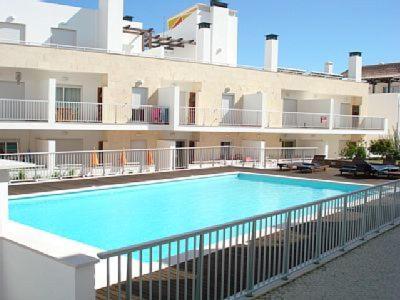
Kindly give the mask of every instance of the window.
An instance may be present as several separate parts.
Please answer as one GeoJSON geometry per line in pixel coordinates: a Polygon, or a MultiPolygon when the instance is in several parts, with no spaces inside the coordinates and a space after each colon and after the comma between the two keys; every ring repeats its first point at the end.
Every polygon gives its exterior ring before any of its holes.
{"type": "Polygon", "coordinates": [[[76,40],[76,30],[63,29],[59,28],[52,28],[51,31],[52,33],[51,38],[51,42],[52,44],[63,45],[75,46],[77,45],[76,40]]]}
{"type": "Polygon", "coordinates": [[[59,102],[81,102],[81,88],[79,87],[58,86],[56,89],[56,101],[59,102]]]}
{"type": "Polygon", "coordinates": [[[23,24],[12,23],[4,22],[0,22],[0,39],[4,40],[17,42],[21,41],[25,41],[25,25],[23,24]]]}
{"type": "Polygon", "coordinates": [[[0,141],[0,154],[9,154],[18,153],[18,142],[14,141],[0,141]]]}

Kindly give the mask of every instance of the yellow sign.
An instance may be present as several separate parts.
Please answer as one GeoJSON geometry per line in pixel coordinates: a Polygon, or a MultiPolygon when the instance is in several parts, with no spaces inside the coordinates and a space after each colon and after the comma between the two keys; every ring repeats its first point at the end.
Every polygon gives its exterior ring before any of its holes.
{"type": "Polygon", "coordinates": [[[168,19],[167,23],[168,27],[169,30],[174,28],[178,26],[179,25],[194,12],[197,10],[197,7],[194,7],[180,14],[169,19],[168,19]]]}

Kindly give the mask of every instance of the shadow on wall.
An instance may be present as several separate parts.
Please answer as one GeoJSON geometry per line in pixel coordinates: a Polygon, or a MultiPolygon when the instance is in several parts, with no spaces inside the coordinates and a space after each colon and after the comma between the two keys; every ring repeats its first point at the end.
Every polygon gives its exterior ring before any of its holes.
{"type": "Polygon", "coordinates": [[[50,30],[50,36],[46,39],[45,43],[74,46],[98,48],[98,45],[96,45],[97,37],[97,12],[94,10],[83,8],[81,8],[69,19],[65,22],[61,22],[56,26],[52,27],[50,30]]]}

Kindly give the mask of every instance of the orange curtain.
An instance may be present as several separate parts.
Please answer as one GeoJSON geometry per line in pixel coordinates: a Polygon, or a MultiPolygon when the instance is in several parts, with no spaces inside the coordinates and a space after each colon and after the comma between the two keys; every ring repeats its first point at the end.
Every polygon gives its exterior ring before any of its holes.
{"type": "Polygon", "coordinates": [[[147,165],[153,165],[154,163],[153,155],[151,151],[147,151],[147,165]]]}
{"type": "Polygon", "coordinates": [[[99,161],[98,156],[96,152],[92,152],[90,158],[90,166],[93,167],[97,167],[99,165],[99,161]]]}
{"type": "Polygon", "coordinates": [[[125,150],[123,150],[120,155],[120,165],[124,166],[125,164],[126,166],[127,162],[125,150]]]}

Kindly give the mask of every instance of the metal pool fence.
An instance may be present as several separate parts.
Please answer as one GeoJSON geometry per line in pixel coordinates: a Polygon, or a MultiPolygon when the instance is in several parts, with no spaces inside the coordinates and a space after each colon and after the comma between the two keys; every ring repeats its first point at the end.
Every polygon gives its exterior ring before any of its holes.
{"type": "Polygon", "coordinates": [[[106,276],[107,280],[105,288],[97,290],[97,299],[213,299],[236,298],[247,295],[251,295],[253,291],[280,279],[284,280],[295,272],[329,257],[387,225],[395,223],[400,217],[399,180],[381,185],[281,210],[191,232],[101,253],[97,256],[107,265],[106,276]]]}
{"type": "Polygon", "coordinates": [[[218,147],[203,147],[163,149],[141,149],[93,151],[60,152],[48,153],[30,153],[0,154],[0,160],[9,160],[22,162],[26,165],[10,171],[10,182],[33,181],[68,178],[87,177],[95,177],[126,174],[139,174],[155,172],[170,171],[181,169],[194,169],[227,166],[262,168],[271,168],[276,167],[278,162],[298,162],[311,160],[316,153],[316,148],[259,148],[224,146],[218,147]]]}

